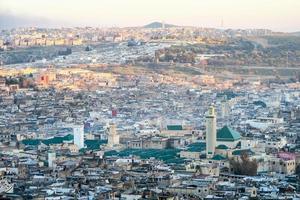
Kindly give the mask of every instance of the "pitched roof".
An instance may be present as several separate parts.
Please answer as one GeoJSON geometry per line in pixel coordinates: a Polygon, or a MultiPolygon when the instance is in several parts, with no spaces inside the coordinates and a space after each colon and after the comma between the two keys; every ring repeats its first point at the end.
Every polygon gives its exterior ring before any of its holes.
{"type": "Polygon", "coordinates": [[[182,125],[167,125],[167,130],[183,130],[183,129],[182,125]]]}
{"type": "Polygon", "coordinates": [[[252,149],[238,149],[240,150],[236,150],[232,152],[232,155],[234,155],[238,156],[242,154],[243,153],[245,153],[249,155],[253,155],[256,154],[252,151],[250,150],[252,149]]]}
{"type": "Polygon", "coordinates": [[[229,149],[229,147],[223,144],[221,144],[217,146],[216,149],[223,149],[224,150],[229,149]]]}
{"type": "Polygon", "coordinates": [[[229,126],[224,126],[222,129],[218,130],[217,135],[217,141],[235,141],[240,139],[241,137],[240,133],[228,127],[229,126]]]}
{"type": "Polygon", "coordinates": [[[224,156],[217,154],[213,156],[212,159],[213,160],[225,160],[226,158],[224,156]]]}
{"type": "Polygon", "coordinates": [[[193,143],[189,145],[188,144],[188,148],[187,151],[192,152],[200,152],[205,150],[206,146],[206,144],[202,142],[195,142],[197,143],[193,143]]]}

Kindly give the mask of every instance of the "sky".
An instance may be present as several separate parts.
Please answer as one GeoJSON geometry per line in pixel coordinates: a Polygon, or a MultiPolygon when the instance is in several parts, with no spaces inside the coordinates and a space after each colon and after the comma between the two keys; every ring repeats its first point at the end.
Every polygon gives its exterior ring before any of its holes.
{"type": "Polygon", "coordinates": [[[300,0],[0,0],[0,28],[10,28],[20,26],[58,27],[83,26],[109,27],[114,26],[120,27],[133,26],[141,26],[156,21],[179,25],[222,28],[264,28],[271,29],[275,31],[283,31],[287,32],[300,31],[300,0]]]}

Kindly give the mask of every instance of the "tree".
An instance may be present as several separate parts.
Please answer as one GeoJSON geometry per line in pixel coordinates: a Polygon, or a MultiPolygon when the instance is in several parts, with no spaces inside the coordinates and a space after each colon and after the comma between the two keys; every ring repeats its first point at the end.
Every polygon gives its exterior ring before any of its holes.
{"type": "Polygon", "coordinates": [[[201,175],[202,175],[201,165],[200,167],[200,165],[196,165],[196,174],[201,175]]]}
{"type": "Polygon", "coordinates": [[[243,152],[240,156],[240,160],[236,160],[238,161],[232,159],[230,162],[230,164],[233,170],[234,174],[240,175],[255,176],[257,173],[258,164],[256,160],[252,160],[252,162],[249,158],[249,156],[247,153],[243,152]]]}

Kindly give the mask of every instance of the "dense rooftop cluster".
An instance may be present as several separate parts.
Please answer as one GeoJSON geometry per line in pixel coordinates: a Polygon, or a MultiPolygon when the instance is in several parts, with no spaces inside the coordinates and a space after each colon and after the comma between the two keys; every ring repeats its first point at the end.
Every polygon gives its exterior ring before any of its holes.
{"type": "MultiPolygon", "coordinates": [[[[1,78],[0,108],[0,131],[1,151],[0,170],[3,183],[1,195],[14,199],[31,198],[60,199],[88,198],[93,199],[164,199],[168,198],[193,199],[254,199],[276,199],[284,198],[291,199],[297,197],[299,165],[298,134],[300,127],[300,83],[272,84],[268,82],[216,79],[212,76],[204,75],[192,75],[162,73],[158,70],[150,72],[143,68],[128,67],[131,71],[108,72],[111,68],[104,66],[101,73],[98,67],[86,68],[73,67],[64,69],[32,69],[24,68],[19,71],[23,75],[17,74],[1,78]],[[216,145],[213,157],[207,157],[206,150],[206,111],[212,103],[216,110],[216,145]],[[83,140],[83,148],[77,145],[83,140]]],[[[8,69],[2,69],[2,75],[12,72],[8,69]]]]}

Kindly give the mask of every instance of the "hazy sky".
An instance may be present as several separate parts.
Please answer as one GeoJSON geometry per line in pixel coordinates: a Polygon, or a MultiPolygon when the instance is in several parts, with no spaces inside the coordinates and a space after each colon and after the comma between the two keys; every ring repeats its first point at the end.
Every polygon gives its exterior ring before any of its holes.
{"type": "Polygon", "coordinates": [[[300,0],[0,0],[0,23],[4,26],[17,26],[24,25],[51,26],[55,25],[62,26],[81,26],[85,25],[92,26],[132,26],[143,25],[155,21],[166,21],[164,22],[180,25],[192,25],[204,27],[220,27],[222,19],[224,28],[267,28],[278,31],[300,31],[300,0]]]}

